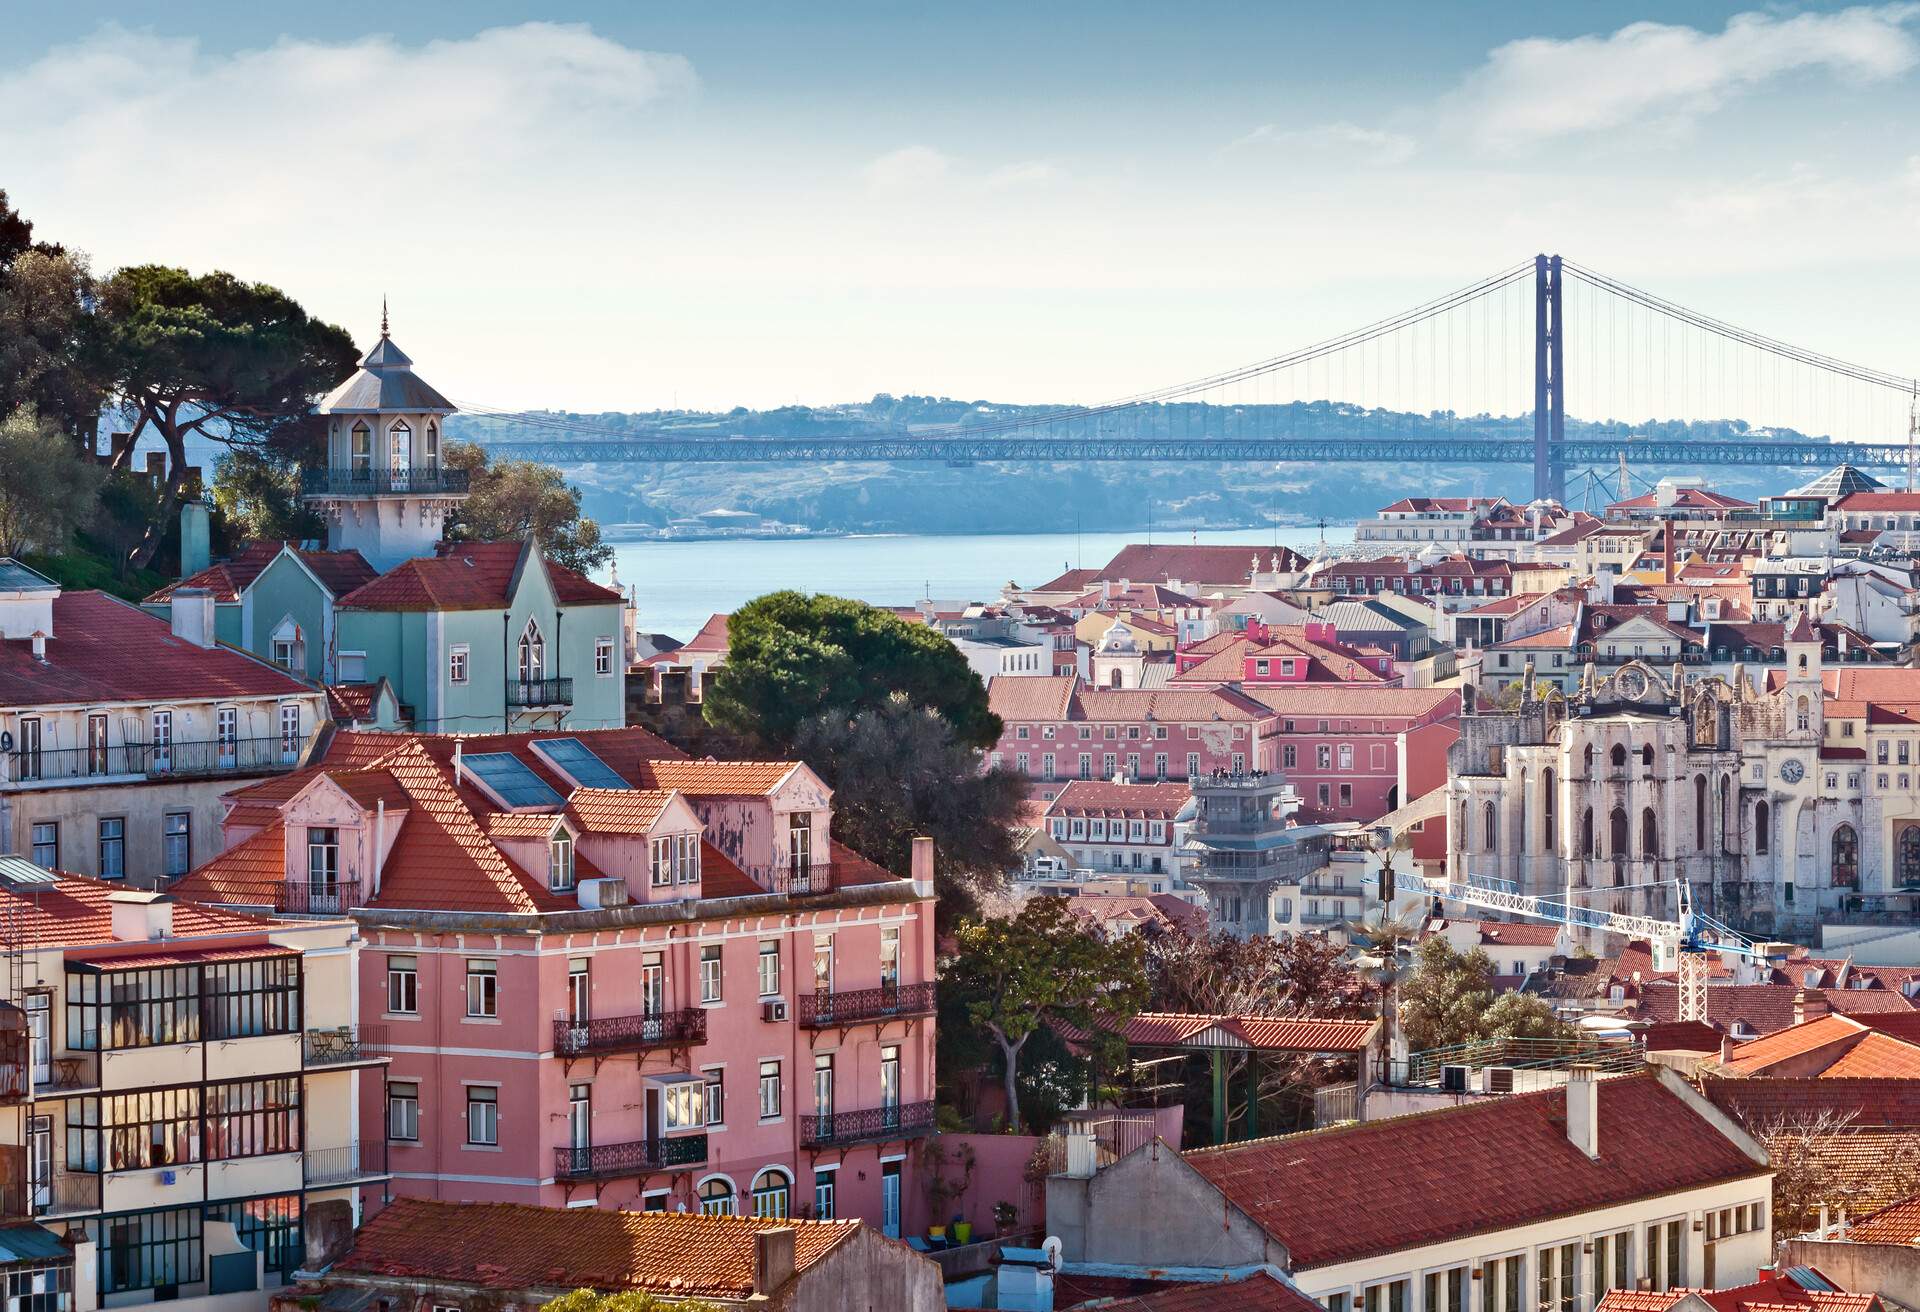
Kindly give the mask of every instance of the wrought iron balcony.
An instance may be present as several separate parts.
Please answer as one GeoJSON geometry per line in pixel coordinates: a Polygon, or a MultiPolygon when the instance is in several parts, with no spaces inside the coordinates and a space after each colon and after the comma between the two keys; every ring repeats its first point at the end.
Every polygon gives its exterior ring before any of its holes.
{"type": "Polygon", "coordinates": [[[341,1147],[307,1149],[303,1155],[306,1187],[334,1186],[360,1181],[385,1178],[390,1174],[388,1162],[388,1145],[385,1140],[371,1140],[341,1147]]]}
{"type": "Polygon", "coordinates": [[[389,1055],[389,1027],[384,1025],[353,1025],[322,1029],[308,1029],[304,1036],[305,1065],[309,1068],[360,1063],[384,1059],[389,1055]]]}
{"type": "Polygon", "coordinates": [[[63,1170],[54,1171],[49,1180],[29,1185],[33,1203],[33,1214],[42,1217],[58,1217],[98,1212],[101,1208],[101,1175],[63,1170]]]}
{"type": "Polygon", "coordinates": [[[801,1122],[802,1147],[827,1147],[902,1140],[932,1134],[935,1122],[935,1103],[927,1101],[864,1110],[805,1116],[801,1122]]]}
{"type": "Polygon", "coordinates": [[[574,705],[574,681],[569,676],[539,679],[513,679],[507,684],[506,702],[509,707],[528,708],[574,705]]]}
{"type": "Polygon", "coordinates": [[[872,1021],[933,1015],[935,1011],[935,986],[929,982],[850,991],[802,993],[796,999],[798,1024],[804,1028],[823,1028],[872,1021]]]}
{"type": "Polygon", "coordinates": [[[578,1021],[560,1018],[553,1021],[553,1042],[556,1055],[567,1057],[640,1051],[653,1048],[704,1043],[707,1035],[707,1012],[703,1009],[690,1009],[656,1014],[627,1015],[578,1021]]]}
{"type": "Polygon", "coordinates": [[[747,872],[758,884],[772,892],[794,895],[813,895],[829,893],[846,882],[845,876],[856,870],[852,863],[832,862],[817,862],[804,865],[783,864],[748,867],[747,872]]]}
{"type": "Polygon", "coordinates": [[[354,880],[312,881],[306,880],[292,880],[283,882],[271,890],[273,911],[291,915],[337,916],[364,905],[360,881],[354,880]]]}
{"type": "Polygon", "coordinates": [[[7,775],[0,783],[17,787],[94,778],[103,782],[133,779],[182,779],[290,770],[298,765],[305,737],[265,737],[172,742],[165,744],[98,744],[89,746],[17,748],[7,754],[7,775]]]}
{"type": "Polygon", "coordinates": [[[708,1157],[708,1135],[701,1133],[668,1138],[581,1147],[562,1147],[555,1150],[555,1178],[562,1180],[587,1180],[640,1176],[659,1171],[703,1164],[708,1157]]]}
{"type": "Polygon", "coordinates": [[[368,465],[305,470],[302,475],[302,495],[308,497],[402,495],[407,494],[464,495],[469,491],[470,471],[434,466],[423,466],[398,469],[372,467],[368,465]]]}

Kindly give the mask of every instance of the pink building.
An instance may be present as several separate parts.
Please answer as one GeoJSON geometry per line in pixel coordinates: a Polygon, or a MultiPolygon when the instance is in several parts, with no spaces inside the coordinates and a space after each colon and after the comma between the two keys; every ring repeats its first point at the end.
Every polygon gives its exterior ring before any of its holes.
{"type": "Polygon", "coordinates": [[[1072,779],[1111,780],[1118,774],[1131,779],[1182,780],[1219,770],[1239,772],[1264,767],[1259,731],[1272,714],[1247,696],[1231,688],[1173,689],[1098,689],[1075,678],[997,677],[989,682],[990,707],[1003,720],[1003,734],[987,762],[1029,775],[1049,801],[1057,790],[1044,787],[1072,779]]]}
{"type": "Polygon", "coordinates": [[[1394,687],[1347,685],[1338,687],[1248,688],[1243,692],[1273,717],[1262,725],[1261,759],[1293,784],[1303,801],[1303,812],[1314,819],[1373,820],[1445,782],[1447,747],[1457,738],[1460,698],[1457,688],[1406,689],[1394,687]]]}
{"type": "Polygon", "coordinates": [[[934,1120],[932,844],[916,847],[914,880],[899,879],[830,840],[831,792],[803,763],[691,761],[643,729],[473,737],[339,733],[318,766],[230,795],[225,851],[175,886],[181,898],[285,910],[350,910],[366,940],[358,986],[362,1020],[387,1028],[394,1056],[385,1086],[370,1088],[362,1114],[387,1127],[396,1194],[443,1199],[773,1215],[857,1217],[899,1234],[902,1174],[934,1120]]]}
{"type": "Polygon", "coordinates": [[[1228,684],[1281,686],[1312,683],[1396,684],[1400,677],[1393,654],[1378,648],[1341,642],[1330,622],[1312,621],[1296,626],[1271,625],[1251,618],[1242,630],[1218,634],[1181,648],[1175,655],[1175,669],[1170,681],[1180,684],[1228,684]]]}

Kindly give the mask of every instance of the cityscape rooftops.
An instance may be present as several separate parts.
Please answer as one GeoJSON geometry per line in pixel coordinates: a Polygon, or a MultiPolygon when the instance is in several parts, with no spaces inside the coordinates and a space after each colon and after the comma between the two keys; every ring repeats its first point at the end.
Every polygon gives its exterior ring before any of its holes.
{"type": "Polygon", "coordinates": [[[332,551],[307,549],[292,541],[269,540],[246,543],[228,560],[215,563],[186,578],[164,586],[145,598],[148,603],[164,602],[180,588],[203,588],[211,592],[216,602],[229,603],[240,601],[240,594],[283,552],[290,552],[317,577],[328,590],[338,598],[375,579],[378,574],[357,550],[332,551]]]}
{"type": "Polygon", "coordinates": [[[556,600],[563,605],[622,604],[622,595],[542,556],[526,541],[441,542],[438,556],[410,559],[338,599],[341,607],[388,611],[446,611],[500,609],[509,604],[516,581],[529,560],[538,559],[544,567],[556,600]]]}

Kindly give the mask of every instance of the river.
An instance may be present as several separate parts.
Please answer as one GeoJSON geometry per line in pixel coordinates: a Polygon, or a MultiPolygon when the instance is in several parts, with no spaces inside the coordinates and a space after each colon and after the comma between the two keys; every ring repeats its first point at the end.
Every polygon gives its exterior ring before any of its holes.
{"type": "MultiPolygon", "coordinates": [[[[616,546],[616,565],[621,586],[635,585],[641,629],[688,640],[714,612],[729,611],[753,597],[783,588],[832,593],[880,604],[909,604],[927,596],[946,601],[992,601],[1009,579],[1030,586],[1054,577],[1067,568],[1103,566],[1124,544],[1148,540],[1145,531],[1113,533],[990,535],[860,536],[807,539],[729,539],[694,542],[627,542],[616,546]]],[[[1311,555],[1322,535],[1319,528],[1246,529],[1153,534],[1156,542],[1215,544],[1284,545],[1311,555]]],[[[1335,548],[1351,542],[1353,528],[1328,526],[1326,541],[1335,548]]]]}

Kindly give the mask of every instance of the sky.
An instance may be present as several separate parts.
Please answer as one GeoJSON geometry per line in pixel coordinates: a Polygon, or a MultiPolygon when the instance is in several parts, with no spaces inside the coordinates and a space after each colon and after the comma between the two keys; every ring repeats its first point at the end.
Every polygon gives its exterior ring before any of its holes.
{"type": "Polygon", "coordinates": [[[587,411],[854,401],[885,391],[1015,401],[1096,402],[1260,358],[1372,321],[1542,252],[1554,252],[1747,327],[1892,371],[1920,372],[1920,3],[1817,7],[1706,4],[1124,3],[643,3],[300,5],[245,0],[8,5],[0,51],[0,184],[44,236],[87,251],[98,269],[158,261],[271,282],[367,344],[388,297],[395,336],[434,385],[466,405],[587,411]]]}

